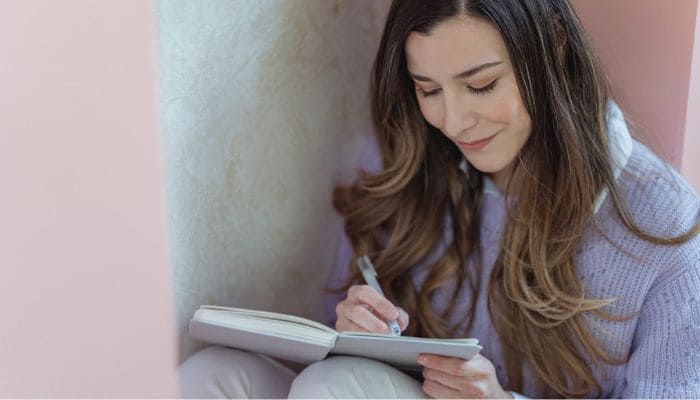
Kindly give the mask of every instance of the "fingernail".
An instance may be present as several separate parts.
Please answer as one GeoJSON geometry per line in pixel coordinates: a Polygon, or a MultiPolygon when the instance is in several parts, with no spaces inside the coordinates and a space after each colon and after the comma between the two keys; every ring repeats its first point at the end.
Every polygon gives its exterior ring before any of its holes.
{"type": "Polygon", "coordinates": [[[417,362],[421,364],[423,364],[427,361],[427,357],[423,355],[419,355],[417,359],[417,362]]]}

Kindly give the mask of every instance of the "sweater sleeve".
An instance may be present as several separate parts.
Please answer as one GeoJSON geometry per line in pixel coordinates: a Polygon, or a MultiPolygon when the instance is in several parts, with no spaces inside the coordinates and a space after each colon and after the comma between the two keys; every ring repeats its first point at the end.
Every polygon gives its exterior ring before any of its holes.
{"type": "Polygon", "coordinates": [[[668,261],[673,267],[660,276],[648,294],[640,314],[629,361],[625,373],[625,380],[622,398],[700,398],[700,237],[696,237],[679,247],[668,261]]]}

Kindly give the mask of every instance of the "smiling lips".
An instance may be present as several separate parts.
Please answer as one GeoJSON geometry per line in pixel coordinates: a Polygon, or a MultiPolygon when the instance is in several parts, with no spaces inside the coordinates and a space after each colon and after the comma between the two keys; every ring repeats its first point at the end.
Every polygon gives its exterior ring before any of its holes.
{"type": "Polygon", "coordinates": [[[457,142],[460,148],[469,151],[477,151],[483,148],[491,142],[500,132],[493,135],[483,139],[478,140],[471,142],[457,142]]]}

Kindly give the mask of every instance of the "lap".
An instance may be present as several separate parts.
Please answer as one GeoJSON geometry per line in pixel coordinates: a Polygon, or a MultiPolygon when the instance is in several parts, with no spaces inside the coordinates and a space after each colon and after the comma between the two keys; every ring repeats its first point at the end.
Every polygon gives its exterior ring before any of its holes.
{"type": "Polygon", "coordinates": [[[181,394],[183,398],[381,398],[425,398],[420,382],[405,372],[383,363],[373,360],[358,357],[336,356],[309,365],[300,373],[267,356],[224,347],[213,346],[196,353],[186,360],[178,369],[181,381],[181,394]]]}
{"type": "Polygon", "coordinates": [[[289,394],[289,398],[426,398],[420,382],[405,372],[383,363],[373,360],[356,357],[344,356],[334,356],[309,366],[300,373],[293,382],[289,394]]]}
{"type": "Polygon", "coordinates": [[[213,346],[200,351],[194,354],[181,365],[178,370],[181,383],[181,394],[183,398],[286,398],[291,383],[297,375],[295,371],[266,356],[224,347],[213,346]]]}

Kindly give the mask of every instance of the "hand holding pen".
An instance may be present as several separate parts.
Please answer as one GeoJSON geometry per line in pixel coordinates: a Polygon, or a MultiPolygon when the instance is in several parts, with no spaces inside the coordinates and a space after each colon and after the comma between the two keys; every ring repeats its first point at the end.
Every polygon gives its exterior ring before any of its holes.
{"type": "Polygon", "coordinates": [[[336,330],[341,331],[367,332],[394,335],[400,335],[400,332],[406,329],[409,319],[408,314],[399,307],[396,307],[384,297],[376,279],[376,274],[367,256],[358,259],[358,265],[368,285],[354,285],[349,288],[348,297],[337,305],[336,310],[337,317],[336,330]],[[393,321],[394,331],[389,327],[393,321]]]}

